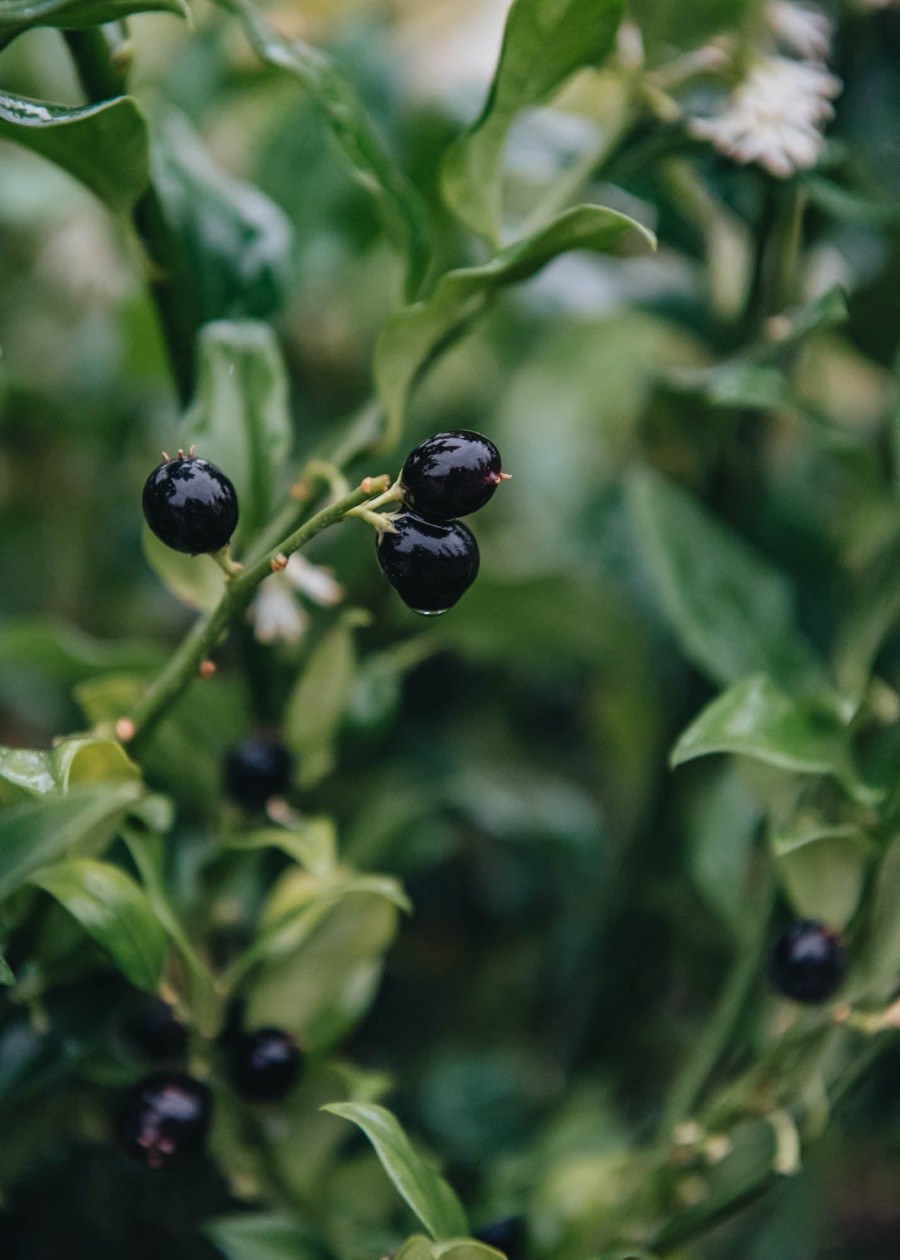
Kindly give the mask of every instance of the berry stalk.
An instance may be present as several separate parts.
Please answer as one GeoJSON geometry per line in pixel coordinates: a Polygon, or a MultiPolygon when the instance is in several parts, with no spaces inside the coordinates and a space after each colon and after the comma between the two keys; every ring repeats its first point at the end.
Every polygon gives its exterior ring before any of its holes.
{"type": "Polygon", "coordinates": [[[138,749],[197,675],[201,665],[226,633],[231,622],[246,609],[260,583],[273,572],[273,562],[280,556],[290,556],[322,531],[344,519],[353,509],[386,490],[391,479],[384,475],[376,478],[367,478],[353,491],[323,508],[261,558],[230,579],[219,603],[210,613],[197,621],[167,664],[125,720],[133,730],[128,742],[131,749],[138,749]]]}

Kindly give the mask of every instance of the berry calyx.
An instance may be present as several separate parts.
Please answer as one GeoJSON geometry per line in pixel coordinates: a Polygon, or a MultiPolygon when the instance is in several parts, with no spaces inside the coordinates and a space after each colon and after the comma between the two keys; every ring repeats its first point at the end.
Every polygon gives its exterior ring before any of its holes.
{"type": "Polygon", "coordinates": [[[131,1047],[142,1057],[155,1062],[161,1062],[180,1058],[184,1054],[187,1044],[187,1034],[184,1025],[177,1019],[171,1006],[160,999],[152,999],[142,1005],[126,1019],[123,1029],[124,1034],[131,1047]]]}
{"type": "Polygon", "coordinates": [[[301,1064],[301,1053],[294,1039],[285,1031],[275,1028],[263,1028],[243,1035],[235,1041],[231,1054],[230,1076],[237,1093],[248,1101],[271,1102],[280,1100],[290,1091],[299,1077],[301,1064]]]}
{"type": "Polygon", "coordinates": [[[438,433],[415,448],[409,455],[403,467],[400,478],[404,502],[418,513],[445,521],[470,514],[482,508],[492,497],[501,481],[508,476],[501,471],[501,457],[495,445],[487,437],[472,431],[459,430],[438,433]]]}
{"type": "Polygon", "coordinates": [[[394,530],[379,533],[376,539],[376,552],[383,572],[405,603],[420,615],[435,616],[445,612],[456,603],[476,578],[480,560],[477,542],[466,526],[458,521],[441,522],[424,519],[409,510],[390,517],[394,530]]]}
{"type": "Polygon", "coordinates": [[[202,1149],[209,1128],[211,1107],[210,1094],[206,1087],[182,1072],[159,1072],[144,1078],[128,1091],[121,1104],[117,1125],[119,1142],[127,1153],[150,1168],[159,1169],[179,1163],[202,1149]]]}
{"type": "Polygon", "coordinates": [[[261,810],[271,797],[285,794],[289,786],[293,771],[293,759],[287,748],[275,737],[253,736],[247,738],[227,755],[224,774],[226,792],[234,802],[250,810],[261,810]]]}
{"type": "Polygon", "coordinates": [[[164,544],[177,551],[192,555],[217,552],[227,545],[238,523],[238,500],[233,484],[220,469],[208,461],[194,456],[180,454],[177,458],[168,460],[153,471],[145,483],[142,499],[143,512],[149,528],[164,544]]]}
{"type": "Polygon", "coordinates": [[[502,1252],[511,1260],[523,1260],[526,1250],[527,1235],[525,1221],[522,1216],[514,1216],[496,1221],[483,1228],[474,1235],[477,1240],[502,1252]]]}
{"type": "Polygon", "coordinates": [[[817,921],[803,920],[790,925],[777,940],[773,951],[770,968],[770,981],[785,996],[797,1002],[816,1003],[829,1000],[839,989],[846,971],[846,950],[840,934],[835,930],[817,921]]]}

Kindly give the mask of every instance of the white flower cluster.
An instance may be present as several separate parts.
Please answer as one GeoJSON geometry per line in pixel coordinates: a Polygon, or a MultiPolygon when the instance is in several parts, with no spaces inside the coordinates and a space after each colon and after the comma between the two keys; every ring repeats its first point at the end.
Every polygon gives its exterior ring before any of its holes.
{"type": "Polygon", "coordinates": [[[274,573],[262,584],[247,614],[254,625],[255,638],[264,643],[284,642],[293,644],[299,642],[305,634],[310,616],[296,596],[301,594],[320,606],[334,605],[343,598],[344,590],[335,580],[329,570],[312,564],[297,552],[290,556],[285,568],[280,572],[274,573]]]}
{"type": "Polygon", "coordinates": [[[771,0],[765,7],[765,17],[770,33],[781,51],[757,51],[745,76],[715,116],[690,119],[690,133],[707,140],[737,163],[757,163],[781,179],[815,166],[821,153],[824,127],[833,116],[832,100],[841,92],[842,82],[824,65],[831,48],[832,25],[826,15],[814,6],[782,0],[771,0]]]}

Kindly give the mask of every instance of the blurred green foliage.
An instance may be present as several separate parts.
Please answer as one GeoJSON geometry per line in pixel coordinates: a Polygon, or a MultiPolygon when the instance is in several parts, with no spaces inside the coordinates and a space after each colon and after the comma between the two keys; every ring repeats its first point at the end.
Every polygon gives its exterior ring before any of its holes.
{"type": "MultiPolygon", "coordinates": [[[[29,29],[0,53],[0,737],[0,935],[0,1193],[0,1254],[19,1260],[59,1256],[354,1260],[401,1252],[407,1260],[486,1260],[495,1253],[447,1238],[468,1227],[524,1213],[533,1257],[678,1255],[698,1260],[882,1260],[900,1248],[897,1051],[815,1015],[792,1021],[766,989],[763,950],[792,912],[846,926],[853,960],[847,1000],[870,1016],[897,991],[900,539],[896,374],[900,323],[900,13],[834,4],[833,65],[844,85],[818,168],[783,182],[718,155],[660,107],[664,68],[724,31],[752,41],[762,16],[757,3],[631,3],[647,61],[605,60],[612,38],[600,25],[583,41],[586,3],[557,6],[565,56],[545,61],[529,27],[510,34],[503,64],[530,68],[489,128],[469,130],[485,98],[479,5],[373,3],[283,6],[272,20],[311,42],[294,53],[249,17],[198,4],[192,30],[170,14],[133,20],[132,103],[87,108],[58,30],[29,29]],[[300,642],[265,646],[245,619],[140,754],[141,783],[110,731],[223,585],[217,571],[142,542],[139,491],[160,453],[196,441],[241,483],[245,545],[256,543],[306,460],[359,449],[376,383],[402,440],[348,460],[350,477],[397,471],[407,448],[442,428],[476,428],[497,442],[513,478],[476,522],[483,571],[450,615],[423,628],[383,584],[366,526],[351,520],[313,542],[310,559],[334,568],[346,605],[316,610],[300,642]],[[208,1067],[226,1011],[224,975],[254,1023],[281,1022],[309,1053],[303,1083],[277,1115],[243,1108],[222,1089],[207,1162],[156,1180],[118,1156],[108,1137],[118,1088],[144,1071],[117,1031],[141,987],[154,988],[168,950],[164,985],[191,1014],[194,1058],[208,1067]],[[221,796],[222,756],[252,728],[277,728],[299,759],[290,829],[249,826],[221,796]],[[152,169],[181,302],[168,336],[197,335],[197,393],[184,421],[153,302],[162,282],[124,211],[143,205],[152,169]],[[671,1162],[665,1126],[696,1116],[733,1146],[720,1163],[691,1148],[671,1162]],[[800,1175],[777,1176],[771,1117],[795,1110],[805,1146],[800,1175]],[[14,145],[6,96],[61,106],[51,129],[14,145]],[[382,1136],[374,1151],[346,1122],[362,1118],[382,1136]],[[113,170],[98,129],[132,154],[113,170]],[[705,1041],[723,1010],[731,1019],[725,1044],[705,1041]],[[636,256],[606,257],[621,226],[636,256]],[[136,951],[129,926],[145,920],[151,948],[136,951]],[[90,724],[103,738],[52,743],[90,724]],[[84,900],[100,879],[100,921],[84,900]],[[415,1139],[393,1132],[386,1104],[415,1139]]],[[[689,78],[670,90],[685,109],[710,88],[689,78]]],[[[107,20],[137,6],[70,0],[107,20]]],[[[0,0],[0,43],[23,6],[0,0]]]]}

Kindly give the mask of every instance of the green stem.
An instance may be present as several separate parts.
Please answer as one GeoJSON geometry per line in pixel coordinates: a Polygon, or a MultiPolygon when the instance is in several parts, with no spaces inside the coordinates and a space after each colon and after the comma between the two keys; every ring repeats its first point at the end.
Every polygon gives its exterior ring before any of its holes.
{"type": "MultiPolygon", "coordinates": [[[[180,404],[183,408],[189,403],[194,391],[194,344],[199,321],[190,284],[184,275],[178,242],[167,221],[162,205],[153,184],[149,183],[132,210],[132,221],[147,257],[149,286],[155,305],[180,404]]],[[[127,90],[125,73],[115,58],[115,52],[102,28],[62,32],[86,97],[94,103],[122,96],[127,90]]]]}
{"type": "Polygon", "coordinates": [[[230,579],[218,605],[196,623],[165,667],[129,715],[135,729],[128,746],[135,749],[141,745],[196,676],[200,665],[225,634],[231,622],[247,608],[259,584],[272,573],[272,561],[280,554],[289,556],[325,529],[341,520],[353,509],[387,488],[389,477],[367,479],[365,484],[322,509],[258,560],[230,579]]]}
{"type": "Polygon", "coordinates": [[[660,1127],[661,1136],[666,1139],[677,1124],[693,1112],[709,1079],[723,1056],[759,975],[761,958],[768,939],[771,913],[774,902],[774,887],[770,879],[763,902],[755,918],[754,930],[739,952],[711,1020],[697,1043],[693,1053],[679,1074],[670,1092],[660,1127]]]}

